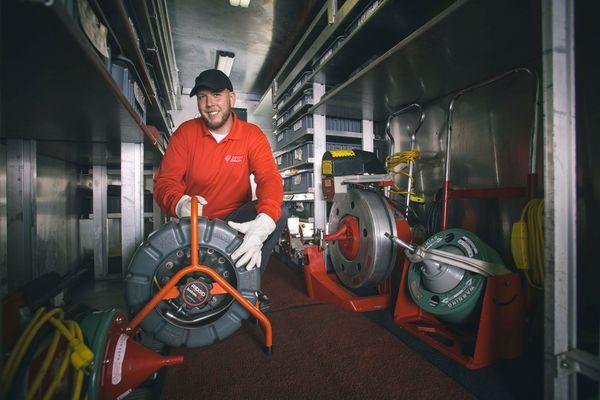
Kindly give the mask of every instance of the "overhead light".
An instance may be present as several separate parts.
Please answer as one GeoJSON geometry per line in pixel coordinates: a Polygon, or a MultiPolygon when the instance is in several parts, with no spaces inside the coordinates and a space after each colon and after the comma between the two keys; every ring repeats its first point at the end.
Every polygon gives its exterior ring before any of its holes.
{"type": "Polygon", "coordinates": [[[250,0],[229,0],[230,5],[235,7],[240,6],[244,8],[246,8],[249,6],[250,0]]]}
{"type": "Polygon", "coordinates": [[[218,50],[217,53],[216,65],[216,69],[220,70],[228,76],[230,75],[235,55],[233,52],[229,52],[218,50]]]}

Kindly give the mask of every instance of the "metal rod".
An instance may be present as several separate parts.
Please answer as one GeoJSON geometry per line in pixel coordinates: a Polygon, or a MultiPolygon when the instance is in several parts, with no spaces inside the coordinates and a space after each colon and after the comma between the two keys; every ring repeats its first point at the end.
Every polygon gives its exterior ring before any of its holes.
{"type": "Polygon", "coordinates": [[[465,94],[477,89],[484,87],[503,79],[511,75],[522,72],[529,74],[534,80],[536,89],[535,100],[536,104],[534,110],[534,121],[531,134],[530,153],[530,172],[531,170],[531,154],[536,151],[535,142],[535,133],[537,130],[537,105],[539,93],[539,81],[536,74],[529,69],[524,67],[519,67],[508,71],[494,77],[488,79],[466,88],[456,93],[449,103],[447,117],[446,158],[444,168],[444,183],[442,191],[442,195],[441,230],[445,230],[447,226],[447,206],[449,186],[451,159],[450,148],[451,150],[452,128],[452,119],[456,101],[465,94]]]}
{"type": "Polygon", "coordinates": [[[412,252],[414,252],[416,248],[412,245],[405,242],[399,238],[390,234],[386,232],[384,235],[386,237],[396,244],[412,252]]]}

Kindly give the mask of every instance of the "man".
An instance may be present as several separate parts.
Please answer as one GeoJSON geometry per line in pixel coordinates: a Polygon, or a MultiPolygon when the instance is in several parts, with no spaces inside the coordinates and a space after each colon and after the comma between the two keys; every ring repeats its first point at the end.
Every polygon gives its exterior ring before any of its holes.
{"type": "Polygon", "coordinates": [[[232,111],[236,97],[230,80],[222,71],[211,69],[202,72],[195,80],[195,85],[190,93],[190,97],[196,96],[201,117],[184,122],[173,134],[154,181],[154,199],[167,214],[181,218],[190,216],[191,196],[196,196],[199,203],[199,215],[227,220],[230,226],[245,234],[243,242],[232,255],[238,268],[245,267],[249,270],[258,267],[264,267],[272,250],[281,234],[285,221],[282,217],[283,191],[282,180],[276,165],[266,136],[257,126],[240,120],[232,111]],[[253,203],[250,178],[253,173],[256,184],[257,203],[253,203]]]}

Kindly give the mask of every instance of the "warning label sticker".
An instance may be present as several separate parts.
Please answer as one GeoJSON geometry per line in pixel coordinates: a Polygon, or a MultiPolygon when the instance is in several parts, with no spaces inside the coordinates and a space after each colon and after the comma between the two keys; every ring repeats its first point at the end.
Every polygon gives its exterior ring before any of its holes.
{"type": "Polygon", "coordinates": [[[112,368],[112,376],[111,381],[113,385],[120,383],[122,376],[122,368],[127,346],[127,341],[129,338],[129,336],[125,334],[121,334],[117,342],[115,349],[112,368]]]}

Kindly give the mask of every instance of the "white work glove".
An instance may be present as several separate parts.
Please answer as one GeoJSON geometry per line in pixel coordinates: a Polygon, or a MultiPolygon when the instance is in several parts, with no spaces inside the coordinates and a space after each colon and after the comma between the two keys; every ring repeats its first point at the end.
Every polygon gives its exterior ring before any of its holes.
{"type": "MultiPolygon", "coordinates": [[[[175,208],[175,212],[178,218],[191,217],[191,203],[192,197],[184,194],[178,202],[175,208]]],[[[202,211],[203,205],[207,205],[207,201],[202,197],[197,195],[195,196],[198,200],[198,216],[202,216],[202,211]]]]}
{"type": "Polygon", "coordinates": [[[261,250],[264,242],[275,229],[276,225],[272,218],[263,213],[259,213],[257,217],[252,221],[242,223],[228,222],[229,226],[244,234],[243,242],[240,246],[232,255],[233,260],[236,261],[236,267],[239,268],[245,266],[248,271],[260,266],[261,262],[261,250]]]}

